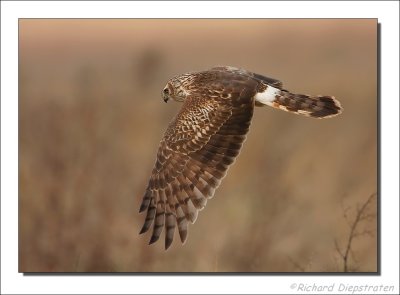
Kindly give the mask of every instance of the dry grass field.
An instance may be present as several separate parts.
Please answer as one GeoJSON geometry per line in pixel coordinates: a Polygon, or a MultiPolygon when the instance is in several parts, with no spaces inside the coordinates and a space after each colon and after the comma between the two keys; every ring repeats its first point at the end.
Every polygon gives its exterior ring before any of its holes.
{"type": "MultiPolygon", "coordinates": [[[[343,260],[337,248],[345,249],[353,220],[370,195],[377,191],[377,20],[72,20],[23,20],[19,21],[19,272],[343,272],[343,260]],[[181,106],[175,102],[163,103],[160,93],[168,79],[184,72],[208,69],[217,65],[233,65],[282,80],[286,89],[299,93],[333,95],[341,101],[345,113],[333,119],[317,120],[293,115],[266,107],[256,109],[250,131],[241,153],[212,199],[189,230],[188,242],[182,246],[176,233],[172,247],[164,252],[162,241],[148,247],[150,235],[138,236],[144,217],[137,212],[154,163],[158,144],[168,123],[181,106]]],[[[347,271],[377,272],[377,250],[376,197],[368,205],[352,242],[347,271]]]]}

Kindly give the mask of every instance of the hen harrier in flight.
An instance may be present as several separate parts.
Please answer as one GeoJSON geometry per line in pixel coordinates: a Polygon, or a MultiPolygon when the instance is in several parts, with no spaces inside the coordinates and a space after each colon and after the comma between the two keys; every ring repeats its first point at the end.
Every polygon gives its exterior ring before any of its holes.
{"type": "Polygon", "coordinates": [[[206,71],[188,73],[172,78],[161,92],[165,103],[170,99],[183,103],[182,108],[169,125],[160,143],[154,168],[140,207],[140,212],[147,210],[145,221],[140,233],[145,233],[154,224],[150,244],[157,242],[165,226],[165,249],[169,248],[173,240],[176,224],[182,243],[186,242],[188,231],[188,222],[194,223],[198,215],[198,211],[205,207],[207,200],[211,198],[237,156],[246,137],[253,114],[254,107],[266,105],[289,112],[313,118],[329,118],[340,114],[342,110],[340,103],[333,96],[312,96],[292,93],[283,89],[280,81],[234,67],[216,67],[206,71]]]}

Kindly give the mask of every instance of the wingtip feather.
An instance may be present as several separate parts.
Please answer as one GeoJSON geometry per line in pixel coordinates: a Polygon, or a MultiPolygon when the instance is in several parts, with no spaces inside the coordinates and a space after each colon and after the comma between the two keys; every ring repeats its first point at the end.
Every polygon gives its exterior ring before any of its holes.
{"type": "Polygon", "coordinates": [[[165,250],[168,250],[172,244],[173,240],[171,239],[165,239],[165,250]]]}
{"type": "Polygon", "coordinates": [[[146,207],[144,204],[142,204],[139,209],[139,213],[141,213],[147,209],[147,205],[146,207]]]}
{"type": "Polygon", "coordinates": [[[148,231],[148,227],[147,229],[145,226],[144,224],[139,233],[139,235],[140,235],[148,231]]]}
{"type": "Polygon", "coordinates": [[[153,235],[150,240],[149,242],[149,246],[150,245],[156,242],[157,240],[158,242],[159,236],[155,236],[153,235]]]}

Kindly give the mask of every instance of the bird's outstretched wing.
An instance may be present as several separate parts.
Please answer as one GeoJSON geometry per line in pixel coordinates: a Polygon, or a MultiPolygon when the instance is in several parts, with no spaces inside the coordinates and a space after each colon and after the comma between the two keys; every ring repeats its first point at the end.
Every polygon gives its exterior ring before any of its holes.
{"type": "Polygon", "coordinates": [[[168,127],[160,144],[155,165],[140,208],[140,212],[147,210],[146,218],[140,233],[147,232],[152,225],[153,229],[150,244],[156,242],[165,227],[165,249],[169,247],[173,240],[175,228],[177,225],[182,244],[186,241],[189,222],[194,223],[200,210],[206,205],[207,199],[211,198],[225,175],[229,166],[233,163],[241,148],[249,128],[254,108],[254,96],[256,92],[257,84],[253,79],[244,79],[240,75],[236,81],[231,73],[227,83],[222,83],[213,89],[200,96],[187,97],[181,110],[168,127]]]}

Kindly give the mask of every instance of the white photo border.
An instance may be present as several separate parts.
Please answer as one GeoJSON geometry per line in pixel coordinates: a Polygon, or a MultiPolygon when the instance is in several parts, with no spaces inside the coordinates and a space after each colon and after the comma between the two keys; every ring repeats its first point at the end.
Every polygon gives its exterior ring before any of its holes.
{"type": "MultiPolygon", "coordinates": [[[[201,2],[161,1],[148,2],[113,1],[1,1],[1,294],[90,294],[171,293],[175,294],[192,293],[244,293],[251,294],[265,293],[283,294],[312,293],[316,292],[298,290],[299,284],[307,286],[327,286],[336,285],[335,293],[346,293],[351,291],[338,292],[338,286],[395,286],[386,293],[383,289],[377,293],[388,294],[399,294],[399,82],[399,2],[395,1],[208,1],[201,2]],[[241,275],[225,276],[153,275],[27,275],[18,273],[18,18],[376,18],[381,25],[381,54],[380,58],[381,74],[380,86],[381,92],[381,216],[381,275],[334,276],[318,275],[241,275]]],[[[365,290],[353,294],[372,294],[372,291],[365,290]]]]}

